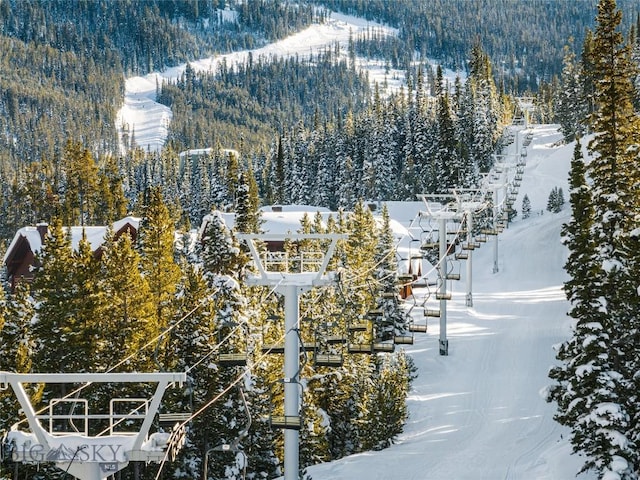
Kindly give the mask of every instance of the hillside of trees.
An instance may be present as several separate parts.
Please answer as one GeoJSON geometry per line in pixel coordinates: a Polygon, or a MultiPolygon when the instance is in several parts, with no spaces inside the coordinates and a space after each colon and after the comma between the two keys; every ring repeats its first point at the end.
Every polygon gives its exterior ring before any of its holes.
{"type": "MultiPolygon", "coordinates": [[[[558,403],[558,421],[571,428],[573,448],[586,456],[585,468],[627,479],[639,478],[637,303],[639,194],[637,175],[640,37],[634,2],[545,2],[434,1],[426,12],[421,2],[339,1],[286,3],[255,0],[233,3],[233,15],[219,1],[81,2],[0,2],[0,119],[3,135],[0,141],[0,236],[6,243],[20,227],[46,221],[50,231],[33,284],[3,289],[0,304],[0,369],[20,372],[181,370],[189,373],[188,389],[169,395],[166,408],[176,411],[200,411],[189,427],[187,446],[165,474],[177,478],[200,478],[206,451],[214,446],[240,438],[255,478],[275,478],[281,473],[282,439],[266,420],[282,405],[281,357],[264,353],[263,347],[282,339],[282,299],[265,287],[247,286],[250,260],[235,234],[260,232],[260,204],[303,203],[340,209],[335,219],[323,226],[320,218],[304,218],[300,232],[347,233],[330,267],[342,271],[339,284],[303,294],[300,309],[309,321],[299,327],[302,342],[314,342],[319,319],[332,318],[340,332],[357,320],[370,322],[363,342],[406,333],[408,319],[397,302],[398,279],[388,216],[378,226],[363,200],[411,200],[418,193],[440,193],[477,184],[507,140],[502,134],[518,108],[514,96],[526,90],[536,98],[532,122],[558,122],[567,142],[588,135],[589,163],[577,147],[571,174],[572,222],[565,226],[564,239],[570,251],[566,289],[576,323],[574,337],[558,348],[559,367],[552,370],[549,400],[558,403]],[[245,64],[204,75],[187,68],[182,79],[158,87],[159,100],[175,110],[167,147],[158,153],[133,147],[121,156],[116,149],[114,117],[122,99],[124,76],[186,61],[212,52],[253,47],[303,27],[327,14],[313,5],[354,13],[399,27],[398,39],[379,39],[373,31],[352,40],[349,54],[364,54],[405,66],[408,88],[386,96],[332,48],[310,60],[253,58],[245,64]],[[129,212],[142,218],[138,239],[109,237],[101,255],[94,255],[86,239],[73,251],[65,225],[108,225],[129,212]],[[467,77],[447,84],[440,68],[427,63],[432,51],[447,65],[464,67],[467,77]],[[247,366],[222,367],[219,353],[247,352],[247,366]],[[213,146],[209,155],[180,156],[183,149],[213,146]],[[220,211],[236,212],[235,230],[226,228],[220,211]],[[196,242],[193,231],[207,218],[202,238],[196,242]]],[[[299,377],[305,379],[301,466],[389,445],[401,431],[406,415],[404,400],[415,372],[401,349],[390,355],[348,355],[336,369],[305,361],[299,377]]],[[[235,459],[218,455],[209,461],[210,478],[242,478],[235,459]]],[[[0,391],[0,429],[8,429],[19,414],[12,394],[0,391]]],[[[119,478],[155,478],[158,467],[137,465],[119,478]]],[[[291,255],[317,250],[323,245],[304,243],[285,245],[291,255]]],[[[66,391],[33,389],[37,406],[66,391]]],[[[100,405],[112,392],[94,388],[85,393],[93,405],[100,405]]],[[[2,463],[0,478],[15,478],[16,465],[2,463]]],[[[19,467],[20,476],[35,475],[36,466],[19,467]]],[[[47,478],[63,478],[43,466],[47,478]]]]}
{"type": "MultiPolygon", "coordinates": [[[[398,37],[379,38],[373,30],[354,39],[350,54],[381,59],[415,77],[413,59],[426,65],[427,57],[468,72],[468,60],[474,44],[479,43],[493,65],[492,75],[501,93],[547,92],[562,72],[563,47],[573,38],[573,45],[582,45],[587,27],[592,27],[596,0],[585,1],[533,2],[438,1],[429,3],[408,1],[390,2],[324,1],[294,3],[257,0],[226,2],[215,0],[127,2],[32,1],[6,0],[0,6],[0,101],[0,127],[5,134],[0,139],[0,171],[5,184],[23,184],[23,171],[31,162],[59,162],[68,140],[84,143],[97,158],[117,153],[115,116],[122,103],[123,77],[143,74],[220,52],[257,47],[324,19],[330,9],[353,13],[399,28],[398,37]]],[[[332,92],[336,66],[330,60],[324,73],[319,71],[316,79],[299,82],[300,88],[288,89],[286,114],[272,109],[279,92],[262,88],[238,71],[233,89],[224,88],[219,99],[207,99],[206,106],[213,109],[204,120],[197,114],[196,123],[205,122],[228,135],[212,138],[174,125],[174,148],[197,148],[204,139],[246,152],[266,152],[280,135],[302,119],[304,124],[336,122],[336,104],[322,112],[323,101],[316,112],[309,97],[310,88],[319,89],[313,94],[332,92]],[[254,107],[229,114],[234,102],[250,103],[254,107]]],[[[341,113],[350,108],[356,116],[363,108],[362,97],[371,98],[369,87],[355,77],[340,87],[349,89],[354,102],[342,104],[341,113]]],[[[620,0],[627,21],[625,28],[632,24],[638,0],[620,0]]],[[[192,106],[177,108],[179,117],[191,113],[192,106]]],[[[264,65],[264,76],[272,67],[264,65]]]]}

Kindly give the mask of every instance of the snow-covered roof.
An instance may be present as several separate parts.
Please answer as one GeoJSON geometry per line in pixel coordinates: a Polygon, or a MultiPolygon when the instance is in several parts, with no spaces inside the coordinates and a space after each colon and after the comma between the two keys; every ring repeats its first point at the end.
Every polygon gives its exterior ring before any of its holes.
{"type": "MultiPolygon", "coordinates": [[[[39,252],[42,248],[42,239],[40,231],[42,228],[46,233],[47,224],[40,224],[37,226],[29,226],[23,227],[16,232],[3,258],[3,263],[6,263],[17,244],[21,241],[26,241],[33,253],[39,252]]],[[[94,252],[104,243],[105,236],[108,230],[108,226],[73,226],[71,227],[64,227],[65,232],[70,229],[72,248],[77,249],[84,232],[94,252]]],[[[118,232],[128,224],[137,231],[139,227],[140,218],[129,216],[113,223],[112,228],[114,232],[118,232]]]]}
{"type": "MultiPolygon", "coordinates": [[[[209,155],[213,152],[213,147],[206,147],[208,148],[191,149],[184,151],[180,152],[179,156],[181,159],[188,156],[198,156],[209,155]]],[[[234,149],[227,148],[223,148],[218,151],[226,156],[232,154],[238,158],[240,155],[238,151],[234,149]]]]}

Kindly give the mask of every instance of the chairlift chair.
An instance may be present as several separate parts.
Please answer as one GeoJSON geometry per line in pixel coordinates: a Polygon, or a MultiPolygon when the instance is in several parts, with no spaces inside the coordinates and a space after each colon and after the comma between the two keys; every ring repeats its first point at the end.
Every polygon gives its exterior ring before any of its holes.
{"type": "Polygon", "coordinates": [[[351,354],[373,354],[373,343],[349,343],[347,347],[347,352],[351,354]]]}
{"type": "Polygon", "coordinates": [[[414,339],[413,335],[410,335],[407,334],[403,335],[394,335],[393,342],[394,344],[399,345],[411,345],[414,343],[414,339]]]}
{"type": "Polygon", "coordinates": [[[426,322],[424,323],[417,323],[413,322],[408,325],[408,328],[409,332],[418,333],[426,333],[427,331],[427,326],[426,322]]]}
{"type": "Polygon", "coordinates": [[[425,308],[424,311],[424,316],[427,317],[440,317],[441,315],[441,313],[439,309],[433,309],[425,308]]]}
{"type": "Polygon", "coordinates": [[[242,366],[246,366],[248,357],[247,350],[247,340],[248,334],[246,324],[241,326],[234,322],[227,322],[226,324],[222,325],[218,333],[220,342],[228,346],[228,342],[234,337],[234,330],[238,328],[242,329],[243,339],[242,346],[241,348],[230,346],[228,351],[220,352],[218,354],[218,362],[220,366],[229,367],[242,366]]]}
{"type": "MultiPolygon", "coordinates": [[[[279,415],[281,414],[274,415],[273,396],[274,398],[273,390],[270,393],[271,414],[269,416],[269,423],[272,429],[291,430],[300,430],[302,424],[300,415],[279,415]]],[[[272,385],[286,382],[298,384],[302,389],[302,385],[297,381],[290,379],[285,379],[285,381],[274,382],[272,385]]]]}
{"type": "Polygon", "coordinates": [[[469,258],[469,254],[466,252],[462,251],[460,252],[456,252],[454,256],[455,259],[458,260],[466,260],[469,258]]]}
{"type": "Polygon", "coordinates": [[[344,342],[331,342],[328,340],[339,338],[344,339],[345,336],[336,331],[340,329],[340,324],[337,322],[326,322],[318,327],[315,332],[315,342],[316,347],[314,351],[314,365],[324,367],[339,367],[343,365],[343,356],[342,352],[344,342]]]}
{"type": "Polygon", "coordinates": [[[347,352],[354,354],[369,354],[373,353],[371,339],[373,335],[373,322],[370,316],[368,314],[366,318],[357,318],[355,319],[347,325],[347,352]]]}
{"type": "Polygon", "coordinates": [[[270,425],[272,429],[299,430],[301,429],[301,416],[290,416],[282,415],[280,416],[270,416],[270,425]]]}
{"type": "Polygon", "coordinates": [[[372,346],[372,351],[375,353],[392,353],[395,349],[395,344],[392,342],[375,342],[372,346]]]}
{"type": "Polygon", "coordinates": [[[340,354],[328,353],[324,353],[316,352],[314,355],[314,365],[324,367],[339,367],[343,365],[343,356],[340,354]]]}
{"type": "Polygon", "coordinates": [[[262,327],[262,341],[261,352],[265,354],[284,354],[285,347],[283,341],[283,334],[278,342],[270,341],[266,341],[266,325],[270,324],[274,324],[276,322],[284,322],[280,316],[276,315],[269,315],[264,323],[262,327]]]}

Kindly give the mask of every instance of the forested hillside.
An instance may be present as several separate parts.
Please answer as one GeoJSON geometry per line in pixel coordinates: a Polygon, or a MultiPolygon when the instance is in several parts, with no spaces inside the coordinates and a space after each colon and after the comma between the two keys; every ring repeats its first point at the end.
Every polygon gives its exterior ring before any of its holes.
{"type": "MultiPolygon", "coordinates": [[[[576,337],[560,347],[549,398],[558,404],[558,421],[572,428],[573,447],[588,456],[586,467],[627,480],[638,478],[638,349],[637,292],[638,206],[637,149],[640,43],[633,0],[621,1],[624,18],[613,0],[593,1],[491,1],[487,0],[282,2],[278,1],[35,1],[3,0],[0,6],[0,236],[6,243],[20,227],[46,221],[49,231],[34,268],[35,281],[0,290],[0,369],[14,371],[186,371],[190,379],[185,389],[167,397],[166,409],[199,413],[190,420],[185,448],[165,474],[173,478],[200,478],[205,461],[213,478],[242,478],[240,464],[228,455],[206,456],[215,445],[237,442],[255,479],[281,475],[282,437],[269,419],[282,414],[282,359],[277,353],[284,337],[282,300],[271,288],[247,284],[252,262],[235,234],[260,232],[260,204],[301,203],[338,210],[331,219],[304,217],[301,233],[347,233],[329,267],[340,272],[339,283],[301,294],[299,336],[303,361],[294,379],[302,391],[300,467],[363,451],[385,448],[402,430],[414,367],[402,350],[379,355],[373,345],[406,336],[411,319],[398,301],[399,279],[388,211],[375,220],[366,200],[414,200],[417,193],[446,193],[455,188],[476,188],[510,139],[504,128],[525,117],[515,96],[526,93],[533,97],[529,122],[558,122],[567,141],[589,133],[591,161],[585,168],[577,148],[571,178],[575,219],[564,231],[572,255],[566,269],[575,278],[565,286],[576,323],[576,337]],[[114,114],[122,103],[124,78],[230,49],[251,48],[328,18],[328,9],[338,9],[397,27],[398,36],[379,36],[374,29],[351,39],[345,53],[337,44],[306,58],[255,58],[206,73],[188,67],[178,80],[157,85],[157,99],[174,110],[166,147],[157,153],[138,148],[132,135],[126,153],[119,150],[114,114]],[[372,83],[356,68],[356,58],[373,57],[403,69],[407,85],[392,93],[372,83]],[[86,236],[73,239],[66,226],[110,225],[129,213],[141,219],[135,236],[107,231],[104,246],[96,253],[86,236]],[[318,352],[341,356],[332,366],[317,361],[318,352]],[[221,354],[240,354],[241,362],[226,365],[221,354]],[[445,77],[443,64],[460,69],[458,77],[445,77]],[[233,230],[226,225],[223,213],[236,213],[233,230]],[[187,155],[183,150],[207,147],[207,153],[187,155]],[[349,343],[365,349],[342,356],[349,343]]],[[[51,479],[64,477],[47,466],[17,466],[8,460],[0,465],[0,478],[35,475],[38,469],[51,479]]],[[[12,394],[0,391],[0,429],[8,429],[20,414],[12,394]]],[[[322,241],[285,242],[284,253],[295,259],[323,249],[322,241]]],[[[59,388],[30,391],[38,407],[72,390],[69,384],[59,388]]],[[[119,478],[156,479],[159,466],[137,465],[119,478]]],[[[92,406],[103,405],[112,392],[95,387],[86,393],[92,406]]]]}
{"type": "MultiPolygon", "coordinates": [[[[386,2],[329,1],[308,3],[250,1],[52,2],[5,0],[0,5],[1,60],[0,91],[0,127],[5,134],[0,138],[0,174],[3,179],[0,200],[2,238],[7,240],[21,225],[51,218],[52,200],[65,198],[68,189],[63,166],[66,142],[77,142],[89,150],[99,170],[109,169],[123,181],[128,211],[135,211],[139,194],[154,177],[159,158],[132,151],[125,157],[107,158],[118,154],[115,115],[122,102],[123,76],[144,73],[219,52],[256,47],[326,18],[330,8],[352,13],[398,27],[398,36],[379,36],[374,29],[353,38],[347,52],[332,48],[315,59],[254,58],[245,65],[224,68],[219,72],[189,75],[176,84],[158,85],[159,99],[174,109],[168,149],[159,163],[176,162],[174,155],[183,149],[221,146],[242,152],[244,168],[251,168],[264,202],[282,196],[264,176],[273,166],[275,155],[287,155],[294,135],[309,146],[308,165],[326,148],[317,148],[318,137],[359,133],[360,153],[349,153],[350,167],[338,162],[334,170],[355,169],[353,184],[358,183],[368,132],[379,137],[367,117],[393,114],[394,136],[385,146],[396,145],[393,179],[397,180],[421,160],[407,154],[407,124],[414,121],[406,113],[421,75],[426,96],[437,96],[436,68],[426,63],[427,57],[461,69],[465,75],[474,67],[468,62],[475,43],[487,54],[500,103],[500,122],[507,121],[513,107],[505,95],[528,91],[539,94],[539,121],[553,121],[553,95],[563,68],[563,47],[573,37],[574,50],[580,47],[586,28],[593,25],[593,11],[581,1],[529,2],[440,1],[436,2],[386,2]],[[405,70],[409,89],[389,100],[382,92],[377,101],[368,82],[354,68],[355,56],[378,59],[405,70]],[[46,198],[46,208],[37,207],[46,198]],[[136,169],[145,171],[143,180],[136,169]]],[[[167,196],[186,209],[202,211],[200,196],[175,198],[169,184],[183,184],[190,179],[169,178],[163,173],[167,196]]],[[[350,198],[323,200],[325,206],[352,205],[354,196],[380,197],[379,189],[369,182],[350,198]]],[[[382,188],[404,199],[429,180],[411,181],[382,188]]],[[[462,138],[462,123],[457,128],[457,152],[464,157],[470,141],[462,138]]],[[[622,0],[627,25],[632,23],[634,0],[622,0]]],[[[228,205],[232,199],[218,194],[204,202],[228,205]]],[[[463,108],[458,97],[446,99],[454,110],[463,108]]],[[[462,122],[463,113],[455,110],[452,122],[462,122]]],[[[293,164],[284,159],[284,173],[293,164]]],[[[283,173],[291,183],[299,180],[283,173]]],[[[333,189],[328,183],[319,191],[333,189]]],[[[171,170],[184,173],[183,167],[171,170]]]]}

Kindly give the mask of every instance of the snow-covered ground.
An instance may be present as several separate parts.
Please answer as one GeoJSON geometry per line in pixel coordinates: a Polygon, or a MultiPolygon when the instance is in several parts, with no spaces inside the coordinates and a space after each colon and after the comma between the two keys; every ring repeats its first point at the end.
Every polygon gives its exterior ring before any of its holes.
{"type": "MultiPolygon", "coordinates": [[[[349,35],[355,37],[368,29],[375,29],[379,34],[397,35],[396,29],[359,18],[333,12],[326,24],[315,24],[282,40],[257,49],[240,51],[193,61],[189,64],[197,71],[206,71],[215,72],[223,60],[229,66],[246,62],[250,52],[254,58],[286,57],[296,56],[303,58],[333,47],[337,41],[341,47],[341,54],[346,57],[349,35]]],[[[155,101],[157,88],[164,81],[178,79],[185,69],[187,64],[185,64],[141,77],[132,77],[126,80],[124,103],[116,118],[116,127],[122,140],[123,134],[134,135],[136,145],[146,150],[159,151],[165,142],[172,117],[171,109],[155,101]]],[[[375,82],[391,91],[398,89],[406,84],[405,72],[386,68],[383,62],[369,61],[358,59],[358,67],[368,73],[370,82],[375,82]]],[[[445,71],[445,76],[453,81],[455,72],[445,71]]]]}
{"type": "MultiPolygon", "coordinates": [[[[558,146],[557,126],[538,126],[533,128],[534,138],[530,147],[523,181],[515,208],[520,210],[524,193],[530,196],[533,214],[529,219],[517,218],[498,238],[498,273],[493,273],[495,239],[473,252],[473,307],[465,307],[466,269],[464,262],[461,269],[462,281],[452,282],[453,298],[448,302],[447,319],[448,356],[439,356],[439,319],[429,319],[428,334],[416,334],[415,345],[406,348],[415,361],[419,375],[408,399],[409,417],[405,430],[394,446],[379,452],[368,452],[308,468],[315,480],[476,480],[487,479],[559,480],[575,478],[582,465],[581,458],[571,454],[565,429],[553,420],[555,405],[546,403],[540,393],[550,382],[547,376],[548,369],[555,361],[553,346],[570,336],[570,320],[567,316],[568,304],[561,289],[566,277],[563,267],[567,253],[560,241],[561,225],[569,220],[570,209],[567,203],[560,214],[546,212],[547,197],[552,188],[558,186],[568,194],[567,178],[573,146],[558,146]]],[[[414,292],[419,304],[428,292],[424,289],[414,292]]],[[[579,479],[591,479],[596,477],[584,474],[579,479]]],[[[426,303],[436,308],[435,299],[426,303]]]]}

